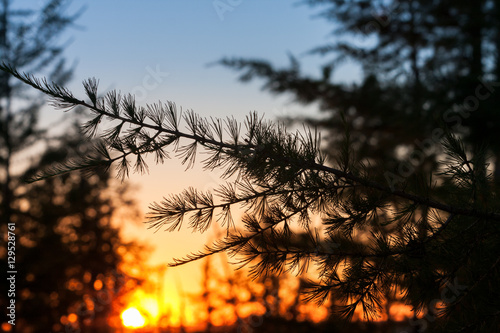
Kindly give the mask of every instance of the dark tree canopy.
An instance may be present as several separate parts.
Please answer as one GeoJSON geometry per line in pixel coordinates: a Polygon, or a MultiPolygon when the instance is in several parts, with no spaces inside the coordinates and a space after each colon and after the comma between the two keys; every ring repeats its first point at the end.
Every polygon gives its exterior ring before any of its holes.
{"type": "MultiPolygon", "coordinates": [[[[53,178],[29,185],[25,182],[40,169],[59,161],[88,152],[89,144],[82,144],[82,132],[65,119],[66,130],[64,134],[46,131],[38,126],[39,111],[45,102],[45,98],[16,81],[8,73],[1,71],[0,76],[0,227],[4,244],[0,250],[0,262],[5,270],[12,262],[8,257],[15,257],[15,269],[18,273],[15,280],[15,294],[10,294],[10,281],[2,278],[0,304],[5,310],[13,298],[16,302],[15,326],[10,329],[19,332],[32,332],[73,331],[79,328],[84,332],[106,332],[108,316],[113,312],[113,302],[126,292],[122,285],[131,278],[122,271],[124,262],[123,254],[128,252],[140,256],[142,250],[137,244],[124,242],[117,227],[110,224],[119,207],[132,210],[133,204],[124,195],[126,187],[117,185],[108,172],[90,176],[76,173],[53,178]]],[[[44,2],[40,11],[18,8],[13,1],[1,0],[0,5],[0,58],[24,70],[45,74],[51,80],[65,85],[70,78],[73,70],[65,65],[60,37],[65,30],[73,25],[79,14],[66,14],[68,2],[55,0],[44,2]]],[[[1,324],[5,325],[13,317],[3,317],[1,324]]]]}
{"type": "MultiPolygon", "coordinates": [[[[35,163],[20,177],[15,177],[16,184],[11,216],[1,215],[7,221],[16,223],[16,259],[19,273],[16,280],[17,298],[16,332],[75,330],[79,328],[84,332],[109,332],[107,321],[110,315],[116,315],[114,307],[116,300],[126,293],[125,284],[130,278],[122,267],[127,264],[122,253],[134,254],[135,265],[142,261],[140,245],[132,242],[124,242],[118,229],[112,222],[118,210],[133,210],[132,203],[120,195],[121,190],[107,172],[90,176],[80,173],[51,178],[31,185],[22,184],[24,180],[40,168],[76,155],[86,153],[85,147],[81,145],[82,137],[76,130],[73,134],[65,133],[66,138],[47,150],[41,157],[39,163],[35,163]],[[70,314],[78,315],[78,320],[72,324],[70,314]]],[[[7,267],[6,253],[2,253],[1,262],[7,267]]],[[[2,304],[8,301],[2,294],[2,304]]],[[[3,281],[4,290],[9,289],[3,281]]],[[[6,222],[1,228],[7,229],[6,222]]]]}
{"type": "MultiPolygon", "coordinates": [[[[421,150],[419,143],[433,136],[433,131],[443,123],[455,130],[472,146],[487,145],[496,162],[500,153],[497,137],[500,121],[498,107],[500,100],[500,46],[499,5],[497,1],[428,1],[424,0],[384,1],[307,0],[302,2],[320,10],[320,17],[332,23],[332,42],[313,49],[309,53],[322,56],[326,59],[319,78],[302,72],[298,60],[293,58],[290,67],[277,69],[267,61],[241,58],[225,58],[220,63],[241,73],[240,80],[247,81],[259,78],[265,81],[264,89],[277,94],[289,93],[302,103],[318,102],[327,117],[320,120],[306,117],[311,123],[332,129],[335,134],[343,129],[340,113],[348,115],[353,125],[351,136],[360,155],[389,168],[408,158],[406,154],[401,155],[401,148],[421,150]],[[335,70],[347,60],[360,65],[363,73],[359,84],[338,83],[334,79],[335,70]]],[[[418,166],[428,171],[436,166],[429,161],[418,166]]],[[[496,167],[495,177],[500,180],[500,168],[496,167]]],[[[340,138],[332,133],[333,143],[340,138]]],[[[436,154],[429,151],[429,158],[436,154]]]]}
{"type": "MultiPolygon", "coordinates": [[[[385,179],[380,181],[394,189],[424,189],[420,184],[434,182],[433,193],[440,193],[443,201],[454,200],[454,192],[449,188],[463,184],[459,178],[464,175],[457,167],[453,168],[458,174],[450,180],[443,179],[443,158],[458,147],[442,149],[440,142],[447,137],[446,131],[452,132],[462,140],[462,160],[475,174],[484,173],[480,178],[473,177],[468,181],[489,183],[494,178],[493,187],[469,193],[467,199],[478,202],[477,197],[487,198],[487,205],[498,205],[494,188],[500,184],[500,149],[497,138],[500,113],[498,107],[500,103],[500,5],[498,1],[363,1],[308,0],[301,2],[320,10],[320,17],[332,23],[332,42],[312,49],[309,54],[322,56],[325,60],[318,77],[302,73],[299,60],[292,56],[290,67],[277,68],[265,60],[240,58],[224,58],[219,63],[240,73],[240,80],[244,82],[259,79],[264,81],[263,89],[275,94],[289,94],[302,104],[318,103],[324,116],[320,118],[304,115],[303,119],[287,119],[290,123],[305,120],[311,124],[327,129],[330,141],[329,153],[335,156],[344,145],[345,118],[351,125],[349,136],[352,148],[372,178],[384,173],[385,179]],[[363,68],[359,83],[335,82],[335,70],[346,61],[351,61],[363,68]],[[486,167],[494,168],[493,174],[488,174],[486,167]],[[438,176],[429,181],[430,173],[438,176]]],[[[413,209],[402,211],[416,215],[408,216],[420,239],[424,239],[432,222],[425,217],[429,210],[416,214],[413,209]]],[[[399,228],[389,228],[395,219],[404,217],[396,212],[396,216],[377,216],[385,228],[380,230],[388,238],[399,228]]],[[[424,273],[411,272],[407,281],[415,287],[423,273],[428,280],[437,279],[431,275],[441,270],[437,269],[424,273]]],[[[485,288],[483,297],[471,306],[488,308],[490,296],[485,288]]],[[[481,329],[481,319],[460,328],[464,331],[481,329]]],[[[447,258],[453,265],[465,259],[453,251],[449,252],[454,256],[447,258]]],[[[390,207],[402,209],[398,200],[391,200],[390,207]]],[[[431,284],[421,288],[422,295],[432,289],[431,284]]],[[[484,312],[496,313],[496,304],[484,312]]],[[[491,257],[498,259],[498,252],[491,257]]],[[[423,261],[421,265],[426,266],[429,262],[423,261]]]]}

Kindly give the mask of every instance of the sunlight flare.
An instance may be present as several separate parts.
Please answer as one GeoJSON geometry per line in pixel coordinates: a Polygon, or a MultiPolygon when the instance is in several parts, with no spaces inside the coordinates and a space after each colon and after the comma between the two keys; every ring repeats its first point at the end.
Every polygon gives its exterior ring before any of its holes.
{"type": "Polygon", "coordinates": [[[121,316],[122,322],[125,327],[138,328],[142,327],[146,324],[146,320],[145,319],[138,309],[134,308],[135,307],[130,307],[122,312],[121,316]]]}

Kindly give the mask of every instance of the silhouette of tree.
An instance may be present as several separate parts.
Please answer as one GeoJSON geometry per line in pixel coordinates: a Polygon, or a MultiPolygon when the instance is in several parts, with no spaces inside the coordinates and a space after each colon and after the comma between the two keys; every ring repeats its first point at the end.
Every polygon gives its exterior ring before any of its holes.
{"type": "MultiPolygon", "coordinates": [[[[57,39],[65,29],[71,25],[78,15],[65,15],[63,1],[50,1],[38,12],[30,10],[13,9],[11,0],[2,0],[0,4],[0,53],[3,61],[10,63],[19,68],[34,72],[49,71],[48,77],[55,82],[62,84],[66,83],[71,77],[72,70],[67,68],[64,58],[61,57],[62,47],[56,43],[57,39]],[[27,22],[30,18],[34,22],[27,22]]],[[[38,110],[43,104],[43,100],[40,96],[36,97],[25,95],[25,87],[13,82],[8,73],[2,72],[0,79],[0,97],[2,101],[0,108],[1,123],[2,127],[1,164],[4,179],[2,183],[2,209],[4,216],[11,216],[11,203],[13,199],[12,166],[13,155],[20,150],[36,143],[43,132],[35,127],[38,115],[38,110]],[[26,102],[14,113],[13,107],[13,98],[17,98],[26,102]]]]}
{"type": "MultiPolygon", "coordinates": [[[[110,223],[120,206],[132,212],[133,203],[125,196],[126,186],[113,185],[108,172],[84,178],[82,174],[63,175],[28,186],[25,181],[38,169],[69,157],[87,153],[90,146],[82,144],[82,134],[74,128],[58,137],[56,133],[49,133],[38,126],[38,112],[45,102],[43,97],[28,91],[5,72],[0,72],[0,174],[1,194],[0,215],[2,235],[6,245],[0,252],[2,268],[17,271],[14,294],[1,293],[0,304],[5,309],[15,299],[15,327],[7,324],[13,317],[4,318],[2,329],[15,328],[16,332],[46,332],[75,330],[79,328],[83,332],[108,332],[107,317],[115,311],[113,302],[139,281],[129,277],[121,268],[126,262],[122,255],[129,252],[137,261],[142,251],[138,244],[123,241],[118,229],[110,223]],[[15,244],[15,254],[6,251],[15,244]],[[8,265],[15,256],[14,269],[8,265]],[[129,280],[127,288],[122,287],[129,280]]],[[[40,10],[18,9],[10,0],[1,0],[0,5],[0,58],[26,70],[46,73],[51,80],[63,84],[70,79],[73,70],[67,67],[62,56],[63,48],[58,42],[59,37],[76,20],[80,13],[66,15],[67,2],[54,0],[45,2],[40,10]]],[[[10,290],[10,281],[2,279],[2,290],[10,290]]]]}
{"type": "MultiPolygon", "coordinates": [[[[118,228],[112,225],[113,216],[117,215],[118,208],[132,210],[131,203],[118,193],[125,191],[113,184],[108,173],[88,177],[78,173],[49,179],[32,185],[23,185],[20,177],[13,178],[18,182],[11,220],[16,224],[16,260],[21,271],[16,282],[17,294],[17,310],[16,331],[22,332],[31,330],[64,331],[69,327],[87,332],[109,332],[107,319],[113,313],[116,300],[139,283],[139,279],[132,279],[122,267],[130,260],[136,266],[143,262],[141,247],[137,244],[123,241],[118,228]],[[134,256],[126,261],[123,256],[127,254],[134,256]]],[[[58,140],[57,146],[46,150],[39,163],[35,163],[22,176],[29,176],[39,167],[73,155],[86,153],[81,136],[77,133],[65,133],[65,140],[58,140]]],[[[4,264],[7,259],[2,255],[4,264]]]]}
{"type": "Polygon", "coordinates": [[[340,113],[348,114],[353,124],[351,136],[354,146],[362,157],[369,159],[373,168],[380,163],[382,168],[395,168],[409,156],[401,151],[423,150],[430,158],[414,167],[428,172],[437,166],[433,161],[437,157],[435,147],[428,147],[429,139],[436,136],[436,128],[442,122],[453,128],[472,146],[480,146],[486,143],[496,160],[495,178],[500,182],[500,149],[496,135],[500,123],[497,108],[500,97],[498,89],[500,79],[499,40],[500,33],[499,22],[500,5],[497,1],[483,0],[478,2],[413,0],[405,1],[381,1],[309,0],[302,2],[321,9],[321,17],[331,22],[334,27],[332,42],[311,50],[311,54],[320,55],[328,58],[318,78],[301,72],[298,60],[292,57],[290,67],[278,69],[266,61],[241,58],[225,58],[220,63],[241,73],[240,80],[247,81],[260,78],[265,80],[264,89],[277,94],[290,93],[299,102],[306,104],[318,102],[327,117],[319,120],[312,117],[305,117],[312,123],[330,129],[333,147],[342,138],[335,134],[344,131],[340,113]],[[336,69],[345,61],[352,61],[362,68],[361,82],[356,84],[335,82],[333,78],[336,69]]]}
{"type": "MultiPolygon", "coordinates": [[[[477,2],[451,1],[365,1],[309,0],[303,2],[321,9],[321,17],[332,22],[334,39],[331,43],[312,49],[310,54],[328,57],[319,77],[305,74],[301,71],[299,61],[291,55],[291,66],[279,69],[266,61],[242,58],[224,58],[218,63],[239,72],[241,82],[264,79],[264,89],[275,94],[291,94],[299,103],[308,104],[317,102],[326,116],[321,118],[306,116],[299,119],[286,119],[291,122],[306,122],[329,129],[330,151],[334,154],[342,147],[345,116],[352,125],[350,132],[351,149],[355,150],[359,159],[366,162],[368,173],[383,174],[392,189],[419,186],[421,176],[439,172],[443,155],[439,143],[445,135],[441,128],[443,123],[465,140],[467,152],[476,156],[473,166],[478,173],[492,158],[495,162],[493,175],[497,187],[500,183],[500,147],[497,140],[500,94],[497,90],[500,83],[499,2],[486,0],[477,2]],[[356,84],[333,81],[335,69],[347,60],[359,64],[362,69],[361,83],[356,84]],[[487,150],[488,154],[474,154],[479,150],[487,150]]],[[[420,223],[422,217],[415,215],[410,219],[423,239],[428,232],[427,223],[420,223]]],[[[393,218],[389,215],[382,225],[390,226],[393,218]]],[[[378,230],[389,236],[398,229],[384,230],[378,230]]],[[[445,200],[448,185],[440,189],[434,191],[443,191],[445,200]]],[[[429,322],[432,318],[420,321],[423,328],[429,322]]],[[[472,197],[488,195],[484,193],[472,193],[472,197]]],[[[399,206],[397,200],[390,205],[399,206]]],[[[412,323],[418,325],[416,317],[412,323]]]]}

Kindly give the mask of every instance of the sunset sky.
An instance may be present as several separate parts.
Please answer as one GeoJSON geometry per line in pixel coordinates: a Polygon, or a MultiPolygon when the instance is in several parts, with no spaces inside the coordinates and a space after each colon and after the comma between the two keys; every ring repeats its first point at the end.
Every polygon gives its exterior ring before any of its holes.
{"type": "MultiPolygon", "coordinates": [[[[236,5],[226,12],[217,11],[217,1],[206,0],[200,1],[171,0],[166,1],[101,0],[97,1],[74,1],[69,13],[85,5],[85,10],[77,22],[77,27],[68,31],[66,37],[69,42],[65,52],[67,60],[76,64],[74,78],[69,87],[77,96],[84,96],[81,81],[93,76],[100,80],[101,91],[113,89],[139,94],[138,100],[142,103],[172,100],[185,109],[192,109],[203,116],[234,117],[241,120],[251,111],[255,110],[271,119],[278,116],[298,114],[313,110],[294,105],[289,97],[274,97],[261,91],[259,83],[243,84],[237,82],[235,73],[219,66],[206,65],[225,56],[255,57],[269,60],[278,65],[288,65],[288,52],[292,53],[302,61],[306,72],[319,75],[320,58],[305,55],[306,51],[327,41],[331,36],[331,26],[319,18],[313,18],[319,12],[292,0],[267,1],[261,0],[228,1],[236,5]]],[[[178,193],[189,186],[204,190],[216,187],[220,180],[216,173],[204,173],[199,167],[187,171],[178,161],[172,160],[161,166],[150,165],[150,174],[130,177],[137,187],[136,198],[144,215],[147,211],[148,204],[170,194],[178,193]]],[[[142,224],[126,225],[125,230],[129,237],[138,238],[156,248],[149,260],[150,265],[160,265],[197,250],[214,234],[209,231],[205,236],[185,231],[171,233],[160,231],[155,233],[142,224]]],[[[184,292],[195,292],[199,287],[200,271],[196,263],[183,267],[168,269],[165,275],[165,287],[166,303],[175,306],[178,295],[175,285],[181,285],[184,292]]],[[[334,75],[336,79],[353,79],[353,69],[348,66],[334,75]]],[[[60,115],[49,108],[44,113],[43,123],[47,124],[60,115]]],[[[39,6],[41,1],[19,1],[22,7],[29,3],[39,6]]]]}

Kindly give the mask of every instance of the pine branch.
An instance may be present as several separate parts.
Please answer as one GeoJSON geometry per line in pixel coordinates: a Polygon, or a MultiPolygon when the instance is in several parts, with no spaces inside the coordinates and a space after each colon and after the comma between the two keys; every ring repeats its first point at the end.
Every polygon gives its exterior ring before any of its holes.
{"type": "MultiPolygon", "coordinates": [[[[487,191],[490,178],[481,162],[485,159],[480,150],[471,158],[462,143],[447,133],[444,145],[448,157],[441,178],[455,192],[452,199],[443,203],[426,182],[418,190],[394,189],[378,181],[354,155],[348,128],[336,164],[329,164],[321,150],[321,137],[314,131],[290,133],[284,126],[264,120],[252,112],[241,125],[233,118],[222,119],[203,118],[191,111],[183,113],[171,102],[137,106],[133,96],[112,92],[98,98],[98,80],[88,79],[83,85],[89,102],[78,99],[67,89],[23,73],[3,64],[0,68],[51,97],[53,105],[66,111],[80,105],[91,110],[92,118],[82,126],[88,138],[100,138],[93,154],[51,168],[35,176],[35,180],[67,172],[117,165],[118,176],[127,177],[132,166],[136,172],[147,172],[146,156],[153,155],[157,164],[173,155],[191,168],[200,152],[208,153],[202,164],[205,170],[221,169],[225,180],[234,175],[236,181],[222,185],[212,192],[203,193],[192,188],[151,205],[147,220],[150,228],[158,229],[166,225],[168,231],[179,230],[187,218],[189,228],[199,232],[207,231],[214,219],[227,226],[227,236],[182,259],[175,259],[171,266],[179,266],[223,251],[238,258],[236,262],[240,267],[249,265],[251,277],[282,273],[286,271],[305,272],[312,262],[318,266],[319,283],[310,284],[306,299],[323,303],[331,294],[343,303],[336,313],[346,318],[352,318],[357,307],[361,307],[366,318],[373,318],[381,309],[382,292],[396,285],[404,291],[404,300],[422,310],[445,283],[458,275],[470,275],[469,269],[475,269],[474,258],[489,251],[495,255],[500,217],[497,205],[485,205],[481,200],[481,193],[487,191]],[[243,208],[245,215],[241,222],[243,229],[230,230],[233,220],[231,213],[233,207],[243,208]],[[319,216],[325,228],[321,236],[312,234],[311,227],[313,216],[319,216]],[[292,232],[292,225],[300,226],[305,240],[292,232]]],[[[485,272],[477,281],[477,286],[484,287],[488,276],[485,272]]],[[[497,258],[490,259],[487,266],[496,269],[497,258]]]]}
{"type": "MultiPolygon", "coordinates": [[[[27,84],[54,98],[53,104],[63,109],[71,109],[78,105],[86,107],[97,113],[99,118],[105,116],[111,119],[116,120],[143,128],[151,129],[158,133],[169,134],[177,139],[181,138],[190,139],[194,143],[179,148],[177,152],[184,156],[183,162],[192,165],[196,145],[200,144],[210,151],[223,154],[231,160],[241,156],[242,150],[244,156],[255,155],[265,155],[267,164],[271,162],[272,151],[268,151],[262,154],[265,149],[273,149],[282,144],[288,147],[287,151],[291,156],[280,156],[280,160],[284,161],[286,165],[296,167],[300,166],[304,169],[322,171],[334,175],[344,181],[350,182],[397,196],[425,206],[438,209],[451,214],[485,218],[500,222],[500,214],[492,212],[484,212],[473,209],[466,209],[444,204],[426,197],[422,197],[400,190],[393,190],[389,187],[332,167],[317,163],[319,151],[317,141],[311,138],[300,140],[300,134],[291,135],[272,125],[257,121],[255,116],[248,117],[246,125],[251,128],[248,135],[255,143],[239,142],[239,126],[231,119],[227,120],[228,131],[231,136],[231,143],[216,140],[207,134],[208,129],[198,117],[190,112],[186,117],[190,133],[169,129],[157,124],[153,125],[145,122],[144,110],[135,108],[135,102],[131,96],[124,104],[127,116],[108,111],[75,98],[68,90],[55,84],[50,84],[45,80],[39,80],[27,74],[20,74],[13,68],[3,63],[0,68],[27,84]],[[296,142],[301,142],[300,146],[296,148],[296,142]],[[254,132],[259,132],[260,136],[255,136],[254,132]]],[[[96,95],[97,83],[92,79],[86,82],[86,91],[98,106],[96,95]]],[[[255,165],[236,159],[231,167],[246,167],[255,165]]],[[[170,119],[178,119],[175,110],[169,102],[170,119]]],[[[250,175],[255,174],[255,170],[248,168],[241,171],[250,175]]],[[[158,112],[156,108],[151,117],[157,120],[158,112]]],[[[215,121],[213,126],[218,127],[220,122],[215,121]]],[[[178,122],[176,121],[173,127],[177,128],[178,122]]],[[[266,173],[266,168],[259,168],[266,173]]],[[[208,164],[214,166],[213,161],[208,164]]],[[[100,122],[96,121],[96,126],[100,122]]]]}
{"type": "MultiPolygon", "coordinates": [[[[194,261],[199,260],[211,255],[225,251],[229,252],[229,254],[233,256],[241,254],[247,244],[257,237],[269,231],[271,231],[280,224],[290,220],[296,215],[301,213],[303,210],[308,209],[308,205],[300,210],[284,216],[280,213],[278,217],[270,215],[263,217],[263,219],[267,225],[266,227],[258,227],[254,232],[249,235],[245,236],[240,233],[236,234],[230,234],[222,240],[216,242],[211,246],[205,246],[205,252],[192,253],[183,259],[175,259],[169,266],[173,267],[183,265],[194,261]]],[[[242,267],[253,261],[256,257],[242,259],[238,263],[242,267]]]]}

